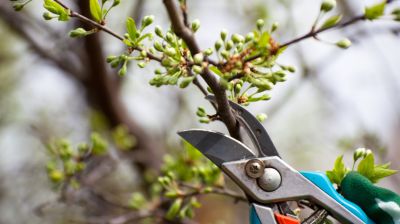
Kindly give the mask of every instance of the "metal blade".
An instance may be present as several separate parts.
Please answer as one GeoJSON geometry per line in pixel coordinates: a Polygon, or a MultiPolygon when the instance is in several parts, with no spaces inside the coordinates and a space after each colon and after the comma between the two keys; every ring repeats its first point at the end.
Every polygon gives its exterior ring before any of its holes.
{"type": "MultiPolygon", "coordinates": [[[[244,129],[245,127],[250,135],[255,135],[250,138],[255,138],[253,142],[259,149],[259,153],[263,154],[258,156],[276,156],[280,157],[280,156],[271,139],[268,133],[261,123],[257,119],[257,118],[244,108],[238,104],[231,101],[229,101],[231,107],[236,111],[239,118],[242,118],[244,129]]],[[[207,95],[206,99],[212,102],[216,102],[215,96],[211,95],[207,95]]]]}
{"type": "Polygon", "coordinates": [[[178,132],[179,135],[188,142],[200,151],[209,159],[220,168],[224,162],[234,161],[244,159],[255,158],[255,154],[242,143],[228,136],[221,133],[211,131],[196,129],[178,132]]]}

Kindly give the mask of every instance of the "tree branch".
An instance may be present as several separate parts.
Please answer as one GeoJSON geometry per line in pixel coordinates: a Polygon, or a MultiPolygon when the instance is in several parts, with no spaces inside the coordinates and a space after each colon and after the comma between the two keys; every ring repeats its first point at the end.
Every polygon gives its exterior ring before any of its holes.
{"type": "MultiPolygon", "coordinates": [[[[212,74],[208,68],[204,68],[204,71],[200,74],[207,84],[211,89],[215,95],[218,106],[218,110],[217,111],[221,118],[221,119],[226,126],[231,136],[237,139],[241,140],[239,125],[233,113],[229,104],[225,89],[220,85],[218,79],[212,74]]],[[[171,22],[173,30],[177,36],[179,36],[185,42],[189,49],[192,55],[194,55],[201,52],[200,48],[197,43],[194,36],[193,32],[185,25],[183,16],[173,0],[163,0],[165,6],[171,22]]]]}
{"type": "Polygon", "coordinates": [[[280,48],[286,47],[288,46],[296,43],[309,38],[312,37],[316,37],[319,33],[336,28],[341,28],[346,27],[359,21],[365,20],[366,19],[364,15],[359,15],[343,23],[335,25],[334,26],[322,29],[312,30],[308,33],[306,34],[289,41],[280,45],[280,48]]]}

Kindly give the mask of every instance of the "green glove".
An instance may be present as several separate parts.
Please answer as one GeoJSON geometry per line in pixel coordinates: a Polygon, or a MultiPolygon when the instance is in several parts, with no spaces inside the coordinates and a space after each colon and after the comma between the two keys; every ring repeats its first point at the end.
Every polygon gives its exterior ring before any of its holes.
{"type": "Polygon", "coordinates": [[[353,171],[347,174],[341,183],[341,188],[342,194],[345,198],[361,207],[368,217],[378,224],[400,224],[400,196],[390,190],[373,185],[371,181],[357,172],[353,171]]]}

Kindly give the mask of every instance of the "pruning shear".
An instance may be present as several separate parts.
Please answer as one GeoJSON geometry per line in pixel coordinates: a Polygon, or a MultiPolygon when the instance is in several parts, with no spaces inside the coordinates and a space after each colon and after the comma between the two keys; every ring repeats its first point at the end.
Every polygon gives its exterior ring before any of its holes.
{"type": "MultiPolygon", "coordinates": [[[[250,147],[231,137],[218,132],[199,129],[195,129],[178,132],[181,137],[200,151],[227,175],[245,192],[250,204],[250,224],[280,224],[321,223],[321,215],[324,220],[327,214],[344,224],[373,224],[374,222],[370,220],[360,207],[346,199],[337,192],[325,174],[318,172],[299,172],[284,161],[280,156],[267,132],[260,122],[249,112],[241,106],[233,102],[229,103],[240,125],[247,133],[253,143],[250,147]],[[293,213],[289,206],[289,201],[308,202],[314,211],[302,221],[293,213]]],[[[215,102],[215,96],[207,96],[208,101],[215,102]]]]}

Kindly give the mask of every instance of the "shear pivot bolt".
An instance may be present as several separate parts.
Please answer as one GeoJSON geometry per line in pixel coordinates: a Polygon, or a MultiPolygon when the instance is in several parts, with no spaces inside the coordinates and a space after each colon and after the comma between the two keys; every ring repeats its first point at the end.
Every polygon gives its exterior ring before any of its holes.
{"type": "Polygon", "coordinates": [[[251,159],[246,163],[245,168],[246,173],[250,178],[254,178],[255,179],[260,177],[263,176],[265,167],[264,163],[260,160],[256,159],[251,159]]]}
{"type": "Polygon", "coordinates": [[[276,169],[272,168],[267,168],[264,170],[264,174],[261,177],[257,179],[258,184],[260,187],[261,188],[266,191],[269,192],[276,190],[280,186],[281,182],[281,176],[279,172],[276,169]]]}

